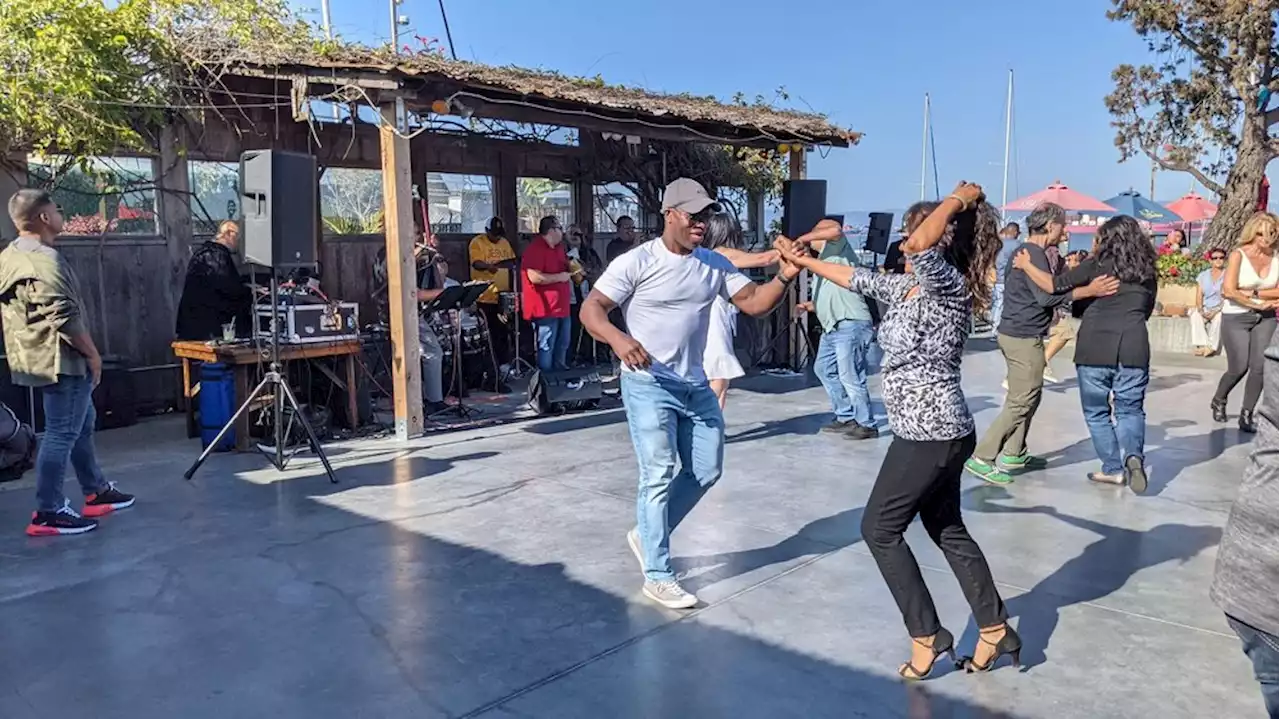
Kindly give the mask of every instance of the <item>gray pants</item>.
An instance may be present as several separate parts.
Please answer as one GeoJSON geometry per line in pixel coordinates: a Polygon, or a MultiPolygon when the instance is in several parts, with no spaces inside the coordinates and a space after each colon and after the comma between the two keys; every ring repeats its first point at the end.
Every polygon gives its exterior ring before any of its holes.
{"type": "Polygon", "coordinates": [[[1040,338],[1015,338],[1000,333],[997,338],[998,345],[1006,360],[1008,388],[1004,405],[1001,412],[986,432],[973,453],[974,458],[993,463],[999,455],[1019,458],[1026,453],[1026,437],[1042,396],[1045,361],[1044,341],[1040,338]]]}
{"type": "Polygon", "coordinates": [[[424,401],[436,403],[444,401],[443,386],[443,351],[439,340],[429,323],[420,320],[419,327],[419,339],[421,359],[422,379],[422,393],[424,401]]]}

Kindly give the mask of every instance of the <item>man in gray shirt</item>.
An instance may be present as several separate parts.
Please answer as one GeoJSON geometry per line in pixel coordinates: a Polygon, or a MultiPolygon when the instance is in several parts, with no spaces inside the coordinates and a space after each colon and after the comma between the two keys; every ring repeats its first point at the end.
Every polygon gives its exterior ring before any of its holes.
{"type": "Polygon", "coordinates": [[[1227,615],[1228,623],[1241,639],[1245,653],[1251,661],[1270,717],[1276,719],[1279,712],[1277,635],[1280,631],[1280,522],[1278,518],[1280,466],[1277,449],[1280,432],[1277,420],[1280,365],[1275,342],[1265,353],[1265,389],[1256,417],[1259,431],[1255,437],[1241,484],[1220,543],[1211,597],[1227,615]]]}

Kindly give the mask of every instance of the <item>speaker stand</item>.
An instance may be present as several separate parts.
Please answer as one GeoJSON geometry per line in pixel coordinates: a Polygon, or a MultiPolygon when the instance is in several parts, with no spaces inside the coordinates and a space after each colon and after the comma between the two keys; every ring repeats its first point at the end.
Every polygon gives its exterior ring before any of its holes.
{"type": "Polygon", "coordinates": [[[284,471],[297,450],[286,453],[284,445],[287,436],[284,426],[285,405],[286,401],[293,413],[290,422],[290,429],[295,419],[304,428],[311,449],[321,461],[329,481],[336,484],[338,480],[315,432],[307,420],[286,379],[280,374],[279,349],[279,329],[280,325],[278,281],[273,270],[270,285],[270,299],[272,303],[271,358],[269,369],[249,396],[185,473],[183,478],[190,480],[259,396],[270,386],[273,390],[273,420],[274,448],[269,452],[263,451],[277,471],[284,471]]]}

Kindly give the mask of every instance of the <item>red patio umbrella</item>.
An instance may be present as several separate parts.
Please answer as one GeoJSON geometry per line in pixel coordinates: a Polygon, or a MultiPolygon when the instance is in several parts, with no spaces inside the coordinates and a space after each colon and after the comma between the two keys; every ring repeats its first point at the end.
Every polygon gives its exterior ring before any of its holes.
{"type": "Polygon", "coordinates": [[[1115,214],[1116,209],[1101,201],[1070,189],[1059,181],[1056,181],[1045,189],[1011,202],[1003,210],[1016,212],[1023,211],[1032,211],[1041,204],[1048,203],[1057,204],[1070,212],[1087,212],[1094,213],[1115,214]]]}
{"type": "Polygon", "coordinates": [[[1216,214],[1217,206],[1203,197],[1192,191],[1175,201],[1165,206],[1187,222],[1197,222],[1209,220],[1216,214]]]}

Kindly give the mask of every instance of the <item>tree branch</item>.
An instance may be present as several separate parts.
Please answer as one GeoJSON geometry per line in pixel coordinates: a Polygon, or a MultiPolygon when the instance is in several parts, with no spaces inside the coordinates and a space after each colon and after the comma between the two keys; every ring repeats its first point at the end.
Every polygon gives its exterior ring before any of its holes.
{"type": "Polygon", "coordinates": [[[1189,163],[1175,162],[1160,157],[1158,153],[1144,146],[1142,151],[1153,161],[1164,170],[1186,172],[1190,174],[1206,188],[1212,192],[1219,195],[1224,194],[1224,189],[1222,185],[1208,176],[1197,167],[1189,163]]]}
{"type": "Polygon", "coordinates": [[[1264,116],[1264,120],[1267,127],[1270,128],[1280,122],[1280,106],[1267,111],[1264,116]]]}
{"type": "Polygon", "coordinates": [[[1206,64],[1230,77],[1232,73],[1232,65],[1216,53],[1211,53],[1185,33],[1180,26],[1175,26],[1169,31],[1181,44],[1192,52],[1206,64]]]}

